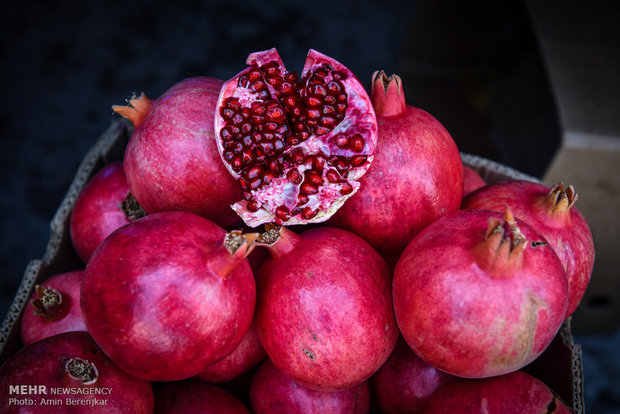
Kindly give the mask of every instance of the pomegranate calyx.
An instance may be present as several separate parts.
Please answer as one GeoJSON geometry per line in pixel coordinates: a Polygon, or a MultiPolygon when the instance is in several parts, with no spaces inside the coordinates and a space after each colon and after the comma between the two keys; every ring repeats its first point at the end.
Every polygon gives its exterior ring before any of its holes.
{"type": "Polygon", "coordinates": [[[121,202],[120,208],[126,216],[128,220],[133,221],[146,216],[146,212],[140,205],[133,195],[128,191],[127,197],[121,202]]]}
{"type": "Polygon", "coordinates": [[[388,78],[384,71],[375,71],[372,76],[371,98],[375,111],[378,116],[393,116],[403,114],[406,110],[406,103],[401,79],[398,75],[393,74],[388,78]]]}
{"type": "Polygon", "coordinates": [[[504,218],[498,219],[494,217],[490,218],[484,241],[478,244],[475,255],[479,266],[487,271],[496,278],[509,278],[515,275],[523,266],[523,253],[527,245],[527,240],[520,230],[510,209],[507,207],[505,213],[504,218]]]}
{"type": "Polygon", "coordinates": [[[543,197],[542,203],[547,212],[554,218],[559,221],[570,220],[570,210],[577,200],[578,196],[572,185],[568,185],[565,189],[563,182],[559,182],[552,187],[547,195],[543,197]]]}
{"type": "Polygon", "coordinates": [[[251,252],[255,246],[255,241],[259,233],[251,233],[245,234],[239,230],[233,230],[225,235],[223,241],[216,242],[210,259],[208,265],[210,269],[222,278],[226,278],[236,266],[240,264],[251,252]]]}
{"type": "Polygon", "coordinates": [[[56,315],[60,310],[62,302],[62,297],[61,293],[54,289],[40,285],[36,285],[35,290],[38,298],[32,300],[31,303],[34,308],[36,314],[52,316],[56,315]]]}
{"type": "Polygon", "coordinates": [[[266,223],[264,232],[260,234],[256,241],[256,244],[267,247],[272,257],[276,259],[285,255],[295,248],[296,244],[300,241],[300,237],[297,234],[283,226],[273,223],[266,223]]]}
{"type": "Polygon", "coordinates": [[[75,357],[67,360],[65,364],[65,371],[72,383],[77,381],[78,385],[92,385],[96,383],[98,379],[98,370],[94,364],[86,360],[75,357]]]}
{"type": "Polygon", "coordinates": [[[152,103],[152,102],[143,91],[138,98],[135,94],[127,101],[127,105],[113,105],[112,107],[113,111],[131,121],[135,128],[141,125],[149,111],[152,103]]]}

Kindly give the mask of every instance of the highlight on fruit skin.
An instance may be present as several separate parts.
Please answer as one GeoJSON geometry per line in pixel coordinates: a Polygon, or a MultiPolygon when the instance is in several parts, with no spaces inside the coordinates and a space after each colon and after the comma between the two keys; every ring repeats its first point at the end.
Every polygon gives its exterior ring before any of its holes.
{"type": "Polygon", "coordinates": [[[220,92],[214,122],[217,145],[222,161],[230,173],[238,182],[243,197],[231,206],[249,227],[271,222],[289,225],[323,222],[333,215],[347,199],[358,191],[360,178],[365,174],[373,161],[377,138],[377,124],[374,110],[366,92],[353,73],[337,60],[310,49],[301,75],[286,70],[276,48],[249,54],[247,61],[248,67],[226,82],[220,92]]]}

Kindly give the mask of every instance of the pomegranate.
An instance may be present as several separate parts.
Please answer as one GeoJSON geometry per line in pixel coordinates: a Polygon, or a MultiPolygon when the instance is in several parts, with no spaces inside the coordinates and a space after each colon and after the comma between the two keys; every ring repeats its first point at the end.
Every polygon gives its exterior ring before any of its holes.
{"type": "Polygon", "coordinates": [[[113,106],[114,111],[131,120],[135,128],[125,152],[124,167],[131,192],[147,213],[169,210],[187,211],[206,217],[224,227],[239,219],[228,206],[240,197],[239,187],[223,166],[217,151],[213,134],[213,116],[222,81],[207,77],[196,77],[183,80],[174,85],[155,101],[151,101],[143,94],[130,100],[128,106],[113,106]]]}
{"type": "Polygon", "coordinates": [[[347,390],[332,392],[314,390],[296,382],[277,368],[268,358],[260,367],[256,373],[250,387],[250,402],[252,410],[255,414],[282,413],[282,414],[295,413],[301,414],[306,413],[337,414],[352,413],[369,413],[369,388],[367,382],[363,382],[356,386],[347,390]]]}
{"type": "Polygon", "coordinates": [[[519,369],[535,359],[545,350],[562,324],[567,304],[567,278],[559,258],[546,240],[525,223],[515,219],[508,208],[504,216],[495,212],[479,210],[461,210],[437,220],[416,236],[406,248],[396,266],[393,283],[395,311],[400,329],[409,346],[424,360],[437,368],[457,376],[477,378],[505,374],[519,369]]]}
{"type": "Polygon", "coordinates": [[[245,256],[253,239],[250,235],[242,235],[238,232],[227,233],[211,221],[188,212],[157,212],[135,221],[113,232],[96,250],[87,264],[81,288],[81,306],[87,327],[94,339],[118,366],[133,376],[154,381],[171,381],[184,379],[198,374],[204,367],[225,357],[239,345],[251,324],[255,302],[255,282],[245,256]]]}
{"type": "Polygon", "coordinates": [[[474,414],[484,413],[493,414],[521,414],[525,413],[556,414],[568,414],[572,412],[544,383],[532,376],[521,371],[517,371],[505,375],[483,379],[456,379],[446,384],[431,396],[424,412],[426,414],[443,414],[447,413],[474,414]]]}
{"type": "Polygon", "coordinates": [[[367,175],[362,178],[360,191],[347,202],[329,223],[360,235],[389,259],[397,257],[413,236],[433,221],[460,207],[463,188],[463,169],[459,151],[447,130],[432,116],[423,110],[406,105],[401,79],[396,74],[388,78],[383,71],[373,73],[371,95],[377,118],[379,136],[375,160],[367,175]]]}
{"type": "Polygon", "coordinates": [[[271,49],[250,54],[245,63],[249,66],[224,84],[219,97],[215,117],[215,133],[220,154],[226,167],[239,184],[243,196],[232,207],[248,226],[252,227],[271,222],[290,225],[326,221],[350,197],[358,190],[360,177],[367,171],[374,157],[377,135],[377,127],[375,114],[367,94],[355,76],[341,63],[314,50],[310,50],[301,75],[286,70],[277,51],[271,49]]]}
{"type": "Polygon", "coordinates": [[[477,171],[470,167],[466,165],[463,166],[464,178],[464,183],[463,196],[468,194],[479,188],[486,186],[486,181],[479,175],[477,171]]]}
{"type": "Polygon", "coordinates": [[[57,274],[49,278],[41,285],[37,285],[33,294],[30,299],[31,307],[24,310],[21,321],[20,332],[23,345],[28,345],[44,338],[68,331],[87,331],[80,307],[80,287],[83,271],[79,270],[57,274]]]}
{"type": "Polygon", "coordinates": [[[370,382],[371,389],[381,412],[386,414],[407,413],[421,413],[426,402],[432,393],[443,384],[450,380],[454,377],[435,368],[418,357],[408,346],[401,336],[394,350],[385,364],[371,377],[370,382]]]}
{"type": "Polygon", "coordinates": [[[86,332],[66,332],[42,340],[20,349],[17,353],[13,354],[0,368],[0,413],[53,413],[60,412],[69,414],[101,412],[140,414],[153,412],[154,406],[153,391],[149,382],[132,377],[121,370],[106,356],[86,332]]]}
{"type": "Polygon", "coordinates": [[[266,354],[260,342],[255,323],[253,322],[244,338],[234,351],[228,356],[212,365],[207,366],[196,378],[203,381],[211,383],[222,383],[231,381],[246,372],[266,358],[266,354]]]}
{"type": "Polygon", "coordinates": [[[158,389],[155,395],[155,414],[201,414],[205,413],[214,414],[250,414],[250,412],[243,404],[240,400],[225,390],[215,386],[203,383],[183,381],[170,383],[164,385],[158,389]]]}
{"type": "Polygon", "coordinates": [[[593,270],[595,251],[592,233],[585,218],[574,205],[577,200],[577,194],[572,186],[565,187],[561,182],[550,189],[542,184],[526,181],[511,181],[496,184],[472,194],[464,200],[463,208],[484,209],[498,211],[508,204],[517,218],[522,219],[543,235],[555,250],[563,264],[567,273],[569,297],[566,318],[573,314],[585,293],[593,270]]]}
{"type": "Polygon", "coordinates": [[[130,193],[124,171],[122,162],[115,162],[104,167],[88,182],[77,198],[70,219],[70,235],[74,248],[82,261],[87,262],[92,253],[105,237],[118,228],[132,221],[145,215],[144,211],[130,193]]]}
{"type": "Polygon", "coordinates": [[[394,347],[398,336],[390,287],[390,275],[385,262],[371,246],[359,237],[344,230],[325,227],[310,229],[298,235],[279,225],[266,225],[267,231],[256,240],[269,245],[271,256],[262,266],[257,277],[257,322],[259,337],[269,357],[277,367],[298,382],[316,390],[335,391],[353,387],[368,379],[386,360],[394,347]]]}

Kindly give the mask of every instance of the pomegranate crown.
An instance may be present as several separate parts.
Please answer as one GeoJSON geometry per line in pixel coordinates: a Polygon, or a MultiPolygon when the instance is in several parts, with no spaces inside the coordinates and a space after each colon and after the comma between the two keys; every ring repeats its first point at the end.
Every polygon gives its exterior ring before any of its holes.
{"type": "Polygon", "coordinates": [[[388,78],[384,71],[375,71],[372,76],[371,99],[377,116],[396,116],[406,111],[406,102],[401,78],[397,75],[393,74],[388,78]]]}
{"type": "Polygon", "coordinates": [[[577,200],[578,196],[573,186],[569,185],[565,188],[563,183],[560,182],[551,187],[548,193],[543,199],[543,204],[548,212],[552,215],[558,217],[564,217],[569,220],[570,214],[570,210],[577,200]]]}

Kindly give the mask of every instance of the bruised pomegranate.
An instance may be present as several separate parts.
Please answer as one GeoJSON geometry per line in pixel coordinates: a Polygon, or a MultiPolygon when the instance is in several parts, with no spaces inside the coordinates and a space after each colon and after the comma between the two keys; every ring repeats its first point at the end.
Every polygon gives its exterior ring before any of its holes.
{"type": "Polygon", "coordinates": [[[164,385],[158,389],[155,395],[155,409],[154,414],[201,414],[205,413],[214,414],[250,414],[249,410],[234,396],[228,392],[218,387],[203,383],[191,382],[184,381],[169,383],[164,385]]]}
{"type": "Polygon", "coordinates": [[[95,340],[116,364],[131,375],[153,381],[171,381],[183,379],[196,375],[206,366],[223,358],[235,349],[246,334],[253,316],[255,301],[255,282],[246,257],[252,238],[237,232],[226,233],[223,229],[205,218],[186,212],[157,212],[135,221],[113,232],[94,253],[86,267],[81,289],[81,306],[88,330],[95,340]]]}
{"type": "Polygon", "coordinates": [[[25,308],[21,321],[20,331],[23,345],[28,345],[44,338],[68,331],[87,331],[80,307],[80,289],[83,271],[79,270],[57,274],[49,278],[42,284],[35,287],[35,291],[30,299],[31,307],[25,308]]]}
{"type": "Polygon", "coordinates": [[[242,341],[232,353],[223,359],[211,365],[208,365],[196,378],[203,381],[211,383],[222,383],[231,381],[246,372],[266,358],[266,354],[260,342],[257,331],[255,322],[253,322],[242,341]]]}
{"type": "Polygon", "coordinates": [[[144,211],[130,193],[123,167],[123,162],[115,162],[104,167],[90,180],[77,197],[70,219],[70,234],[73,246],[82,261],[87,262],[92,253],[105,237],[118,228],[132,221],[145,215],[144,211]]]}
{"type": "Polygon", "coordinates": [[[22,348],[10,357],[0,368],[0,413],[85,413],[100,412],[138,414],[142,413],[149,414],[153,412],[154,406],[153,391],[149,382],[132,377],[117,367],[102,351],[86,332],[66,332],[42,340],[22,348]]]}
{"type": "Polygon", "coordinates": [[[130,100],[128,106],[113,106],[114,111],[131,120],[135,129],[125,151],[124,166],[131,192],[147,213],[170,210],[188,211],[206,217],[224,227],[239,219],[228,206],[241,196],[238,186],[222,164],[218,154],[213,134],[213,116],[222,81],[207,77],[195,77],[178,82],[153,102],[143,94],[130,100]]]}
{"type": "Polygon", "coordinates": [[[260,339],[269,357],[277,367],[295,380],[313,389],[333,391],[354,387],[369,378],[387,359],[395,344],[398,336],[390,287],[390,276],[385,262],[370,245],[357,236],[344,230],[324,227],[308,230],[298,235],[283,227],[273,225],[256,240],[270,245],[271,257],[262,266],[257,277],[258,287],[256,320],[260,339]]]}
{"type": "Polygon", "coordinates": [[[521,414],[525,413],[538,414],[568,414],[572,411],[542,382],[536,378],[521,371],[517,371],[505,375],[483,379],[456,379],[442,386],[437,392],[433,393],[423,414],[443,414],[448,413],[471,414],[521,414]]]}
{"type": "Polygon", "coordinates": [[[573,314],[585,293],[593,270],[595,251],[592,233],[585,218],[574,205],[578,198],[573,186],[564,187],[562,183],[557,184],[550,189],[542,184],[526,181],[511,181],[495,184],[472,194],[464,200],[463,208],[492,210],[499,211],[509,205],[516,217],[525,221],[544,237],[556,251],[566,270],[568,281],[569,298],[566,318],[573,314]]]}
{"type": "Polygon", "coordinates": [[[334,216],[330,223],[358,234],[390,259],[397,257],[413,236],[433,221],[460,207],[463,188],[463,169],[459,151],[447,130],[432,116],[423,110],[406,105],[401,79],[393,74],[389,79],[382,71],[373,73],[371,97],[377,117],[379,138],[374,162],[367,174],[361,180],[361,188],[334,216]]]}
{"type": "Polygon", "coordinates": [[[437,368],[457,376],[477,378],[503,374],[520,369],[540,355],[550,343],[563,322],[567,304],[567,280],[563,267],[557,255],[547,241],[524,222],[515,220],[508,209],[503,217],[500,213],[478,210],[460,210],[434,222],[414,238],[404,251],[396,266],[393,283],[395,311],[400,329],[409,346],[424,360],[437,368]]]}
{"type": "Polygon", "coordinates": [[[463,169],[464,175],[463,196],[464,196],[486,185],[486,181],[479,175],[477,171],[470,167],[464,164],[463,169]]]}
{"type": "Polygon", "coordinates": [[[250,387],[250,401],[252,410],[256,414],[274,414],[279,413],[283,414],[296,413],[301,414],[305,413],[338,414],[360,414],[369,412],[369,390],[368,383],[364,382],[350,389],[335,392],[314,390],[296,382],[281,371],[269,360],[269,359],[264,362],[256,373],[250,387]]]}
{"type": "Polygon", "coordinates": [[[454,377],[435,368],[424,361],[415,354],[401,337],[386,363],[370,379],[371,388],[381,412],[387,414],[410,413],[420,413],[432,393],[443,384],[450,380],[454,377]]]}
{"type": "Polygon", "coordinates": [[[290,225],[325,221],[351,196],[358,190],[360,177],[367,171],[374,156],[377,137],[377,127],[374,110],[364,89],[355,76],[341,63],[314,50],[310,50],[301,75],[286,70],[277,51],[272,49],[250,54],[247,60],[247,68],[225,83],[219,96],[215,120],[215,132],[219,151],[226,167],[238,182],[243,196],[232,207],[250,227],[271,222],[290,225]]]}

